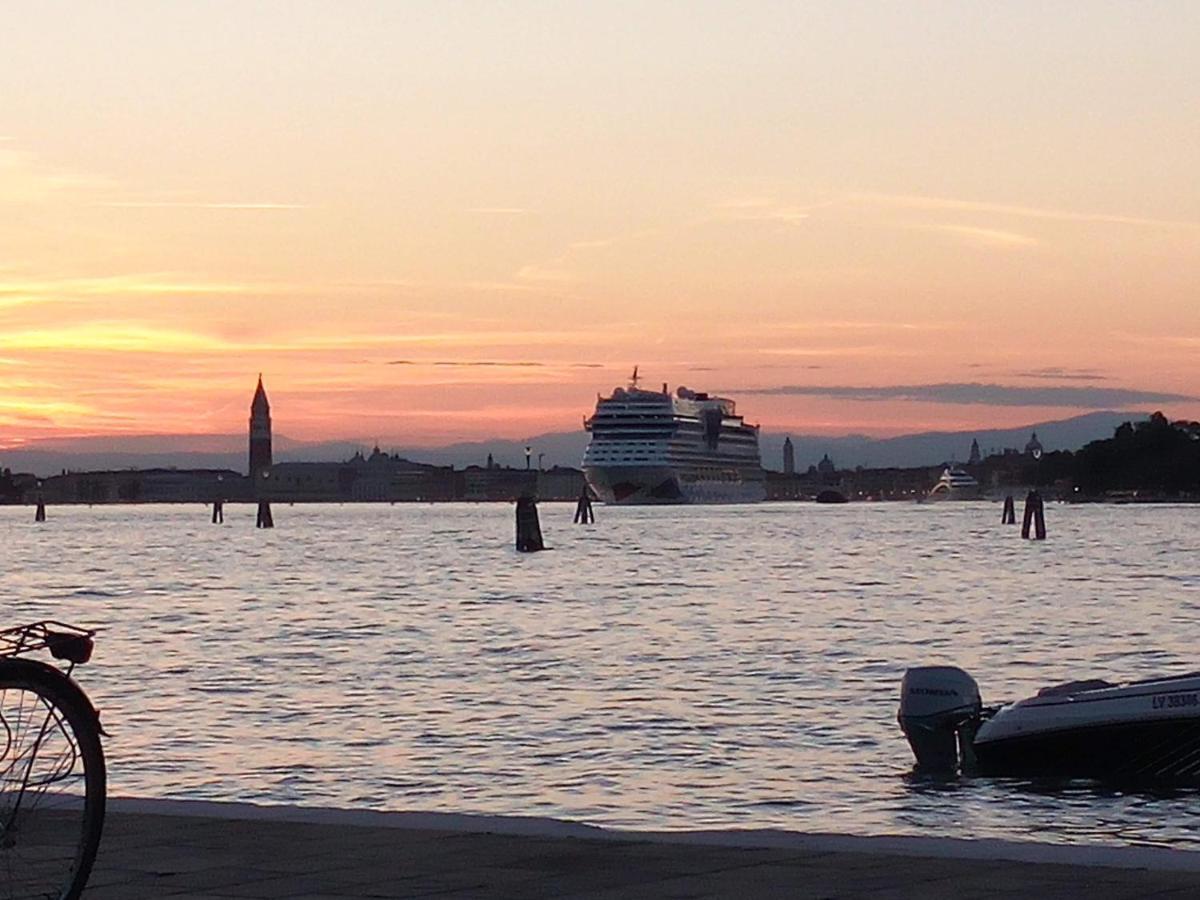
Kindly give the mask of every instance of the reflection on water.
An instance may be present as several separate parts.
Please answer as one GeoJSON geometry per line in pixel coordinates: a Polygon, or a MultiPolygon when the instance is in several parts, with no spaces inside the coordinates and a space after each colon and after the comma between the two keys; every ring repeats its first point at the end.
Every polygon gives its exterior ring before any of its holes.
{"type": "Polygon", "coordinates": [[[1200,589],[1198,507],[1050,507],[1048,542],[1022,542],[1016,528],[999,526],[999,504],[597,508],[597,526],[573,527],[571,504],[541,506],[543,531],[553,552],[518,556],[511,547],[513,508],[503,505],[281,506],[272,532],[253,529],[253,507],[228,507],[225,526],[212,526],[203,507],[51,508],[47,525],[34,527],[32,509],[0,509],[6,615],[13,621],[58,616],[103,628],[96,656],[81,678],[104,712],[114,794],[325,805],[534,814],[634,827],[764,826],[860,833],[909,833],[1180,844],[1200,825],[1200,799],[1195,792],[1124,792],[1073,782],[1048,785],[984,779],[934,783],[912,778],[910,751],[894,721],[899,680],[908,665],[949,661],[974,674],[989,704],[1029,693],[1046,684],[1088,676],[1137,677],[1194,670],[1200,589]]]}

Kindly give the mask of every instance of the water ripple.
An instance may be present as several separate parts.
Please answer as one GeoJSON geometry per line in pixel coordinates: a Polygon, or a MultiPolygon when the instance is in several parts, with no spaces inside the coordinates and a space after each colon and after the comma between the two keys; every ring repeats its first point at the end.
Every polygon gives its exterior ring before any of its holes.
{"type": "Polygon", "coordinates": [[[557,552],[523,557],[511,550],[512,508],[503,505],[289,506],[277,510],[275,531],[255,531],[252,507],[229,507],[226,526],[209,526],[203,507],[51,508],[48,524],[34,528],[30,509],[0,508],[0,532],[10,619],[65,618],[103,628],[94,663],[81,673],[109,728],[112,790],[118,794],[559,816],[624,827],[779,827],[825,831],[940,834],[1180,846],[1200,824],[1200,794],[1190,791],[1130,795],[1089,785],[978,779],[931,783],[911,776],[909,752],[893,718],[900,676],[908,665],[948,661],[975,674],[989,703],[1030,692],[1048,683],[1089,676],[1132,677],[1196,669],[1194,639],[1200,608],[1198,507],[1048,507],[1050,541],[1037,545],[998,525],[998,506],[981,504],[599,509],[595,528],[573,527],[571,505],[543,504],[543,528],[557,552]]]}

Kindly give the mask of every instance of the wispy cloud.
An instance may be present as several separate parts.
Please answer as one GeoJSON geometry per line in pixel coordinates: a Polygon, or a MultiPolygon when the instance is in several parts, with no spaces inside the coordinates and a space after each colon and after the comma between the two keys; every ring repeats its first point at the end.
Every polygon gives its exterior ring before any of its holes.
{"type": "Polygon", "coordinates": [[[962,328],[962,323],[950,320],[944,320],[924,322],[902,321],[833,319],[822,319],[773,323],[765,327],[775,334],[780,330],[797,331],[883,331],[920,332],[943,332],[962,328]]]}
{"type": "Polygon", "coordinates": [[[1031,246],[1040,243],[1037,239],[1031,236],[1011,231],[974,226],[950,224],[934,224],[932,225],[912,225],[915,229],[943,232],[959,238],[970,244],[989,247],[1008,247],[1031,246]]]}
{"type": "Polygon", "coordinates": [[[1015,377],[1043,380],[1079,381],[1104,381],[1109,379],[1105,376],[1092,369],[1072,369],[1055,366],[1023,371],[1012,372],[1015,377]]]}
{"type": "Polygon", "coordinates": [[[185,276],[168,273],[137,273],[98,277],[41,279],[31,278],[0,278],[0,296],[12,294],[37,294],[60,293],[75,295],[97,295],[179,293],[243,293],[252,287],[245,283],[197,280],[192,280],[185,276]]]}
{"type": "Polygon", "coordinates": [[[136,209],[185,209],[227,211],[276,211],[303,210],[312,208],[306,204],[266,201],[213,201],[209,202],[195,201],[121,200],[123,201],[106,201],[93,204],[98,207],[136,209]]]}
{"type": "Polygon", "coordinates": [[[481,293],[510,293],[547,294],[558,293],[553,289],[554,285],[564,283],[547,280],[538,282],[531,279],[527,282],[495,280],[473,280],[446,286],[481,293]]]}
{"type": "Polygon", "coordinates": [[[1020,218],[1080,222],[1106,223],[1132,226],[1178,228],[1200,230],[1200,221],[1162,219],[1105,213],[1083,212],[1052,208],[1026,206],[1022,205],[931,196],[873,193],[856,193],[848,196],[850,202],[923,210],[984,213],[1020,218]]]}
{"type": "Polygon", "coordinates": [[[764,348],[757,350],[761,354],[773,356],[794,357],[851,357],[880,356],[897,357],[914,355],[912,351],[905,351],[882,345],[858,345],[856,346],[828,347],[800,347],[764,348]]]}
{"type": "Polygon", "coordinates": [[[713,207],[713,213],[707,220],[715,220],[746,222],[775,222],[797,224],[809,219],[815,206],[804,206],[785,203],[771,197],[738,197],[717,202],[713,207]]]}
{"type": "Polygon", "coordinates": [[[859,401],[905,401],[964,405],[1050,407],[1101,409],[1142,403],[1194,401],[1200,398],[1175,393],[1116,388],[1057,386],[1026,387],[987,383],[938,383],[932,384],[873,386],[785,385],[761,388],[739,389],[744,394],[823,397],[859,401]]]}
{"type": "Polygon", "coordinates": [[[446,360],[424,361],[405,359],[387,361],[387,365],[408,366],[464,367],[532,368],[537,367],[544,367],[545,363],[528,361],[450,361],[446,360]]]}
{"type": "Polygon", "coordinates": [[[195,296],[261,294],[277,292],[286,286],[261,283],[257,284],[211,280],[174,273],[129,273],[116,275],[91,277],[43,278],[0,274],[0,308],[95,298],[142,296],[195,296]]]}
{"type": "Polygon", "coordinates": [[[152,192],[135,195],[113,178],[54,165],[0,138],[0,184],[0,199],[10,202],[35,202],[62,201],[95,208],[124,209],[183,209],[217,211],[290,211],[308,209],[306,204],[268,199],[228,199],[208,200],[197,198],[193,192],[152,192]]]}
{"type": "Polygon", "coordinates": [[[524,280],[541,283],[564,284],[574,281],[576,277],[573,273],[563,267],[530,264],[521,267],[517,273],[517,278],[524,280]]]}
{"type": "Polygon", "coordinates": [[[1114,332],[1113,336],[1124,341],[1147,347],[1186,349],[1200,348],[1200,335],[1175,334],[1171,335],[1157,335],[1137,334],[1121,332],[1114,332]]]}
{"type": "Polygon", "coordinates": [[[427,361],[407,359],[389,360],[386,365],[409,366],[456,367],[471,368],[477,367],[500,368],[603,368],[602,364],[596,363],[553,363],[533,361],[460,360],[439,360],[427,361]]]}
{"type": "Polygon", "coordinates": [[[468,331],[451,331],[398,333],[311,335],[281,336],[277,341],[240,345],[242,349],[258,351],[311,351],[401,347],[452,347],[468,353],[473,348],[552,346],[584,340],[590,337],[590,333],[547,330],[492,330],[468,331]]]}
{"type": "Polygon", "coordinates": [[[233,346],[217,338],[185,331],[115,322],[98,322],[94,323],[0,333],[0,348],[11,351],[81,351],[169,353],[196,352],[229,349],[233,346]]]}
{"type": "Polygon", "coordinates": [[[27,418],[52,419],[58,416],[67,415],[82,415],[93,411],[90,407],[78,403],[59,401],[50,401],[4,398],[0,398],[0,415],[27,418]]]}
{"type": "Polygon", "coordinates": [[[331,333],[282,334],[267,340],[240,340],[202,332],[123,321],[96,321],[61,326],[21,330],[0,331],[0,351],[109,352],[156,354],[303,353],[338,353],[350,350],[373,350],[408,346],[453,347],[464,352],[491,347],[552,346],[581,341],[589,337],[589,333],[554,331],[457,331],[393,333],[331,333]]]}
{"type": "Polygon", "coordinates": [[[817,371],[827,368],[825,365],[812,363],[804,364],[762,363],[724,367],[720,366],[694,365],[684,367],[687,371],[704,373],[726,371],[735,368],[739,370],[776,370],[785,369],[790,371],[801,370],[817,371]]]}
{"type": "Polygon", "coordinates": [[[15,203],[39,203],[60,199],[76,199],[80,196],[93,196],[114,190],[118,186],[112,179],[44,163],[31,153],[11,146],[0,147],[0,200],[15,203]]]}
{"type": "Polygon", "coordinates": [[[533,210],[521,207],[482,206],[468,208],[464,211],[472,214],[493,215],[510,215],[515,216],[532,214],[533,210]]]}

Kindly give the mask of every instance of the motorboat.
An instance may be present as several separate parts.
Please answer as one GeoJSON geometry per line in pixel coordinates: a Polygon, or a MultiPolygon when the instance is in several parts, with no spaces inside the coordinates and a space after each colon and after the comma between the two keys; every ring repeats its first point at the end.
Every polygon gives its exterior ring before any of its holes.
{"type": "Polygon", "coordinates": [[[1075,777],[1137,782],[1200,782],[1200,672],[1121,683],[1096,679],[1071,682],[1041,689],[1035,696],[1002,706],[984,707],[976,681],[962,669],[951,666],[930,666],[908,669],[902,681],[898,721],[916,757],[917,771],[1028,777],[1075,777]]]}

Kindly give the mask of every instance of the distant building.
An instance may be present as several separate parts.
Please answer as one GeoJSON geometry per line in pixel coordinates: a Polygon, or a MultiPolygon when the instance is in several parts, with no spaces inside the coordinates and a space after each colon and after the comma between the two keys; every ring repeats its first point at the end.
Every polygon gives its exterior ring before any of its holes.
{"type": "Polygon", "coordinates": [[[538,473],[532,470],[525,470],[497,467],[482,469],[476,466],[471,466],[463,471],[463,499],[470,501],[512,501],[522,496],[536,496],[538,485],[538,473]]]}
{"type": "Polygon", "coordinates": [[[260,498],[281,502],[321,502],[340,501],[352,499],[351,492],[354,479],[351,471],[344,463],[328,462],[285,462],[272,467],[270,480],[259,485],[260,498]]]}
{"type": "Polygon", "coordinates": [[[259,480],[270,470],[272,463],[272,443],[270,409],[260,373],[256,390],[252,401],[249,425],[249,474],[252,479],[259,480]]]}
{"type": "Polygon", "coordinates": [[[269,482],[260,484],[260,496],[273,501],[290,502],[425,502],[455,500],[461,492],[458,474],[451,468],[417,463],[386,453],[376,446],[368,457],[359,452],[346,462],[282,462],[272,466],[269,482]]]}
{"type": "Polygon", "coordinates": [[[833,462],[826,453],[817,465],[817,472],[822,476],[831,476],[836,472],[836,468],[833,462]]]}
{"type": "Polygon", "coordinates": [[[1037,437],[1036,432],[1033,432],[1030,440],[1025,446],[1025,453],[1035,458],[1039,458],[1043,452],[1043,447],[1037,437]]]}
{"type": "Polygon", "coordinates": [[[790,476],[795,474],[795,460],[794,447],[789,437],[786,437],[783,447],[783,473],[790,476]]]}
{"type": "Polygon", "coordinates": [[[979,465],[982,459],[979,445],[977,439],[973,439],[970,450],[968,462],[969,465],[979,465]]]}
{"type": "Polygon", "coordinates": [[[249,480],[233,470],[153,468],[143,469],[68,472],[33,482],[26,490],[25,502],[33,501],[39,493],[50,503],[207,503],[217,499],[235,501],[249,499],[249,480]]]}
{"type": "Polygon", "coordinates": [[[582,471],[574,468],[555,466],[551,468],[538,471],[536,483],[537,499],[545,501],[560,500],[575,500],[585,491],[585,483],[582,471]]]}

